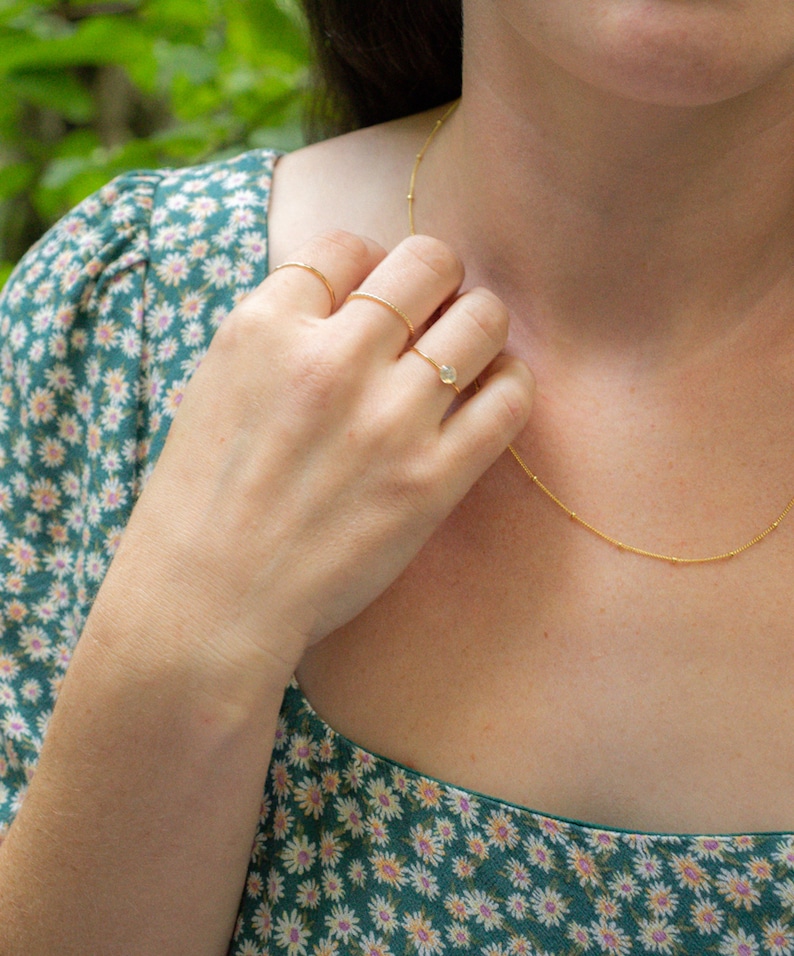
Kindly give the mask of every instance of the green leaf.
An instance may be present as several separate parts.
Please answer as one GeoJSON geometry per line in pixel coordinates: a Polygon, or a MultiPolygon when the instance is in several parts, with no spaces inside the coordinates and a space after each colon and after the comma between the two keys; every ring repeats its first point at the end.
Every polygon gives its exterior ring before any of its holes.
{"type": "Polygon", "coordinates": [[[117,16],[87,19],[71,29],[67,35],[43,39],[18,31],[0,30],[0,76],[33,69],[51,70],[55,68],[113,64],[134,65],[141,60],[152,61],[151,40],[142,29],[129,18],[117,16]]]}
{"type": "Polygon", "coordinates": [[[183,44],[171,44],[159,39],[154,46],[154,51],[159,67],[159,81],[163,89],[167,88],[177,76],[185,78],[195,84],[205,83],[216,77],[218,72],[218,64],[216,58],[205,48],[183,44]]]}
{"type": "Polygon", "coordinates": [[[50,223],[87,194],[128,168],[197,163],[261,146],[291,148],[301,144],[299,115],[305,89],[308,58],[305,30],[296,0],[0,0],[0,87],[6,95],[0,99],[0,260],[11,261],[50,223]],[[112,65],[127,78],[123,102],[96,93],[100,70],[112,65]],[[109,131],[128,140],[112,151],[101,146],[109,131]]]}
{"type": "Polygon", "coordinates": [[[248,138],[248,145],[252,148],[269,148],[289,152],[299,148],[306,144],[301,122],[297,119],[292,122],[275,127],[261,127],[252,131],[248,138]]]}
{"type": "Polygon", "coordinates": [[[47,192],[53,192],[62,190],[92,166],[91,157],[77,156],[72,156],[53,160],[46,169],[40,181],[40,190],[47,192]]]}
{"type": "Polygon", "coordinates": [[[3,287],[14,268],[14,263],[4,260],[0,262],[0,290],[3,287]]]}
{"type": "Polygon", "coordinates": [[[32,198],[37,211],[46,221],[54,221],[83,199],[103,186],[112,176],[107,174],[103,168],[94,168],[89,164],[80,165],[76,160],[70,161],[56,161],[56,169],[47,185],[43,185],[35,191],[32,198]]]}
{"type": "Polygon", "coordinates": [[[206,0],[150,0],[141,7],[141,16],[144,21],[156,26],[160,35],[173,35],[174,39],[190,40],[199,38],[207,28],[218,22],[217,4],[206,0]],[[195,36],[187,36],[190,32],[195,36]]]}
{"type": "Polygon", "coordinates": [[[288,15],[277,3],[258,0],[224,0],[223,11],[227,24],[228,43],[241,53],[246,50],[249,62],[256,63],[258,58],[266,51],[277,51],[298,61],[305,62],[307,55],[307,43],[306,32],[293,16],[288,15]]]}
{"type": "Polygon", "coordinates": [[[21,193],[29,187],[34,177],[34,169],[32,164],[19,162],[0,167],[0,201],[7,200],[21,193]]]}
{"type": "Polygon", "coordinates": [[[90,94],[80,82],[70,72],[50,70],[28,70],[8,75],[3,83],[6,89],[17,96],[21,100],[56,112],[67,120],[74,123],[88,123],[94,115],[94,101],[90,94]]]}
{"type": "Polygon", "coordinates": [[[84,128],[75,130],[66,134],[52,151],[52,158],[83,157],[88,157],[97,150],[101,149],[101,141],[96,132],[91,129],[84,128]]]}

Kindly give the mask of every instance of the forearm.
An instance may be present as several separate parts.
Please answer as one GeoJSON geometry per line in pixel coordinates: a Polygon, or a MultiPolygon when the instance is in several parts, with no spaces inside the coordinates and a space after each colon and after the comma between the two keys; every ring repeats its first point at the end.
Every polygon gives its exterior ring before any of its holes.
{"type": "Polygon", "coordinates": [[[128,651],[150,642],[156,621],[140,615],[111,630],[111,615],[98,613],[90,619],[63,686],[38,769],[23,806],[0,851],[1,956],[44,956],[57,952],[65,954],[224,954],[231,936],[253,840],[285,676],[281,668],[252,667],[236,688],[233,703],[222,688],[236,677],[216,663],[219,694],[208,693],[208,680],[213,676],[195,650],[202,644],[179,639],[164,614],[157,652],[145,656],[128,651]],[[137,643],[132,640],[133,620],[142,630],[137,643]]]}

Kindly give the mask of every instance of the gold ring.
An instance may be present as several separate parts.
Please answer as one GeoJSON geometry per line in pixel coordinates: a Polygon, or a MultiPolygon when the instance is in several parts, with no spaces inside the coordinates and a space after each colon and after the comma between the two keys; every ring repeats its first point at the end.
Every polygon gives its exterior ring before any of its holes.
{"type": "Polygon", "coordinates": [[[461,391],[457,384],[457,371],[452,365],[441,365],[429,356],[414,346],[408,350],[415,353],[422,358],[434,368],[439,374],[439,378],[443,384],[451,386],[455,391],[457,395],[461,395],[461,391]]]}
{"type": "Polygon", "coordinates": [[[378,303],[386,307],[403,320],[409,332],[409,335],[413,336],[415,332],[414,326],[408,316],[398,307],[384,298],[370,293],[359,291],[354,291],[347,296],[346,302],[355,298],[371,300],[378,303]]]}
{"type": "Polygon", "coordinates": [[[271,274],[288,267],[298,267],[311,273],[321,280],[327,289],[331,299],[331,312],[334,312],[336,308],[336,297],[333,288],[331,284],[324,274],[314,267],[306,263],[298,261],[288,261],[283,263],[271,270],[271,274]]]}

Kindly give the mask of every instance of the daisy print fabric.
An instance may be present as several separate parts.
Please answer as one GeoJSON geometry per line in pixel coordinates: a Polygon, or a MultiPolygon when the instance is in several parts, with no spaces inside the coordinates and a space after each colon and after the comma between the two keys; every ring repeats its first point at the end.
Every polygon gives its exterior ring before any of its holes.
{"type": "MultiPolygon", "coordinates": [[[[137,497],[164,443],[173,416],[214,332],[237,301],[265,277],[267,266],[267,208],[275,154],[258,150],[230,160],[186,170],[128,173],[76,208],[30,251],[0,294],[0,841],[22,802],[72,650],[137,497]]],[[[293,681],[286,693],[230,956],[434,956],[445,952],[491,956],[609,954],[714,954],[718,956],[793,956],[794,948],[794,837],[781,834],[708,837],[632,834],[549,817],[438,782],[357,747],[322,722],[293,681]]]]}
{"type": "Polygon", "coordinates": [[[538,813],[445,784],[359,748],[320,720],[293,680],[286,693],[232,954],[240,956],[429,956],[452,953],[492,956],[627,956],[631,954],[713,954],[721,956],[787,956],[794,952],[794,838],[790,835],[686,836],[643,834],[599,828],[538,813]]]}
{"type": "Polygon", "coordinates": [[[188,379],[198,365],[215,329],[235,303],[265,277],[267,265],[267,205],[275,154],[255,151],[229,161],[188,170],[132,173],[115,180],[70,213],[26,255],[0,294],[0,841],[18,808],[35,765],[51,710],[77,638],[139,492],[163,444],[188,379]]]}

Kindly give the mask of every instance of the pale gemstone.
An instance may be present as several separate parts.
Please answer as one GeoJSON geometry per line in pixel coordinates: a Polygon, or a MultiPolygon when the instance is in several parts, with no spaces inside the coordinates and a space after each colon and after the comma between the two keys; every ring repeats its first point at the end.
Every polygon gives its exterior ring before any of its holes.
{"type": "Polygon", "coordinates": [[[451,385],[455,384],[457,376],[456,370],[454,367],[447,365],[442,365],[439,370],[440,378],[443,383],[451,385]]]}

